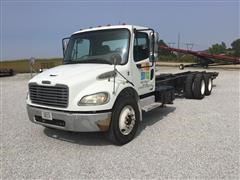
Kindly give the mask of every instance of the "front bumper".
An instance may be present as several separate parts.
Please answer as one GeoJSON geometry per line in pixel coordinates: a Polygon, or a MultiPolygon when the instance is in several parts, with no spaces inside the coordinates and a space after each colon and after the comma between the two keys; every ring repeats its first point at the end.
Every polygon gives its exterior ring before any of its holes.
{"type": "Polygon", "coordinates": [[[48,127],[65,130],[67,131],[82,132],[107,131],[109,127],[111,119],[111,112],[91,113],[74,113],[62,111],[58,111],[50,109],[46,109],[38,107],[27,105],[27,110],[30,121],[48,127]],[[52,113],[52,120],[43,119],[42,116],[42,112],[45,111],[52,113]]]}

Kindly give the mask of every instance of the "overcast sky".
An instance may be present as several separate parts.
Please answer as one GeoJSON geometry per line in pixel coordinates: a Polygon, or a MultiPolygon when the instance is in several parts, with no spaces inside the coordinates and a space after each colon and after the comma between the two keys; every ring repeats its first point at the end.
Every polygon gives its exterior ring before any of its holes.
{"type": "Polygon", "coordinates": [[[110,24],[116,24],[124,22],[131,24],[146,26],[153,28],[160,33],[160,38],[167,42],[172,42],[177,43],[178,32],[180,35],[181,48],[186,48],[185,43],[194,43],[193,50],[202,50],[208,48],[211,44],[216,43],[226,42],[227,46],[230,46],[231,42],[239,37],[239,8],[239,0],[178,0],[173,1],[169,0],[129,1],[125,0],[117,1],[71,1],[73,0],[66,1],[43,0],[21,1],[1,0],[1,60],[27,58],[33,56],[37,58],[41,58],[62,57],[61,39],[68,36],[79,29],[94,26],[110,24]]]}

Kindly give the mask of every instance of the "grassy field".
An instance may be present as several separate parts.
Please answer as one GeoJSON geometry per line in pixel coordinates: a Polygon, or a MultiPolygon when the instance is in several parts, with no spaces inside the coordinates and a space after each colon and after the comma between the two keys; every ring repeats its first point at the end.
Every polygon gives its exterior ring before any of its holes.
{"type": "MultiPolygon", "coordinates": [[[[0,69],[13,69],[15,72],[20,73],[25,73],[30,72],[30,65],[29,60],[24,60],[23,58],[23,60],[5,61],[1,61],[0,64],[0,69]]],[[[60,58],[52,58],[50,59],[36,59],[36,60],[33,66],[33,70],[37,71],[41,68],[47,69],[62,64],[62,59],[60,58]]]]}
{"type": "MultiPolygon", "coordinates": [[[[22,59],[18,60],[6,61],[1,61],[0,64],[0,69],[12,69],[17,73],[25,73],[30,72],[30,65],[29,60],[25,59],[26,60],[22,59]]],[[[56,66],[62,64],[62,58],[50,58],[48,59],[36,59],[36,60],[33,66],[33,70],[37,71],[40,69],[48,69],[56,66]]],[[[194,62],[193,60],[189,60],[183,59],[178,60],[175,58],[171,58],[163,56],[162,55],[159,59],[159,61],[168,62],[194,62]]]]}

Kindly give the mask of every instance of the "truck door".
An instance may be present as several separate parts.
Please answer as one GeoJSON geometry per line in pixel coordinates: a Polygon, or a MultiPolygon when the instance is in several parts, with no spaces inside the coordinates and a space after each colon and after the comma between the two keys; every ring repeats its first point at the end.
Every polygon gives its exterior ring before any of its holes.
{"type": "Polygon", "coordinates": [[[151,32],[149,31],[144,32],[140,31],[135,31],[134,35],[133,56],[132,70],[133,74],[133,81],[137,91],[140,96],[144,97],[152,94],[150,93],[154,91],[155,91],[155,66],[153,62],[150,62],[150,55],[152,52],[151,48],[150,48],[152,43],[151,36],[151,32]]]}

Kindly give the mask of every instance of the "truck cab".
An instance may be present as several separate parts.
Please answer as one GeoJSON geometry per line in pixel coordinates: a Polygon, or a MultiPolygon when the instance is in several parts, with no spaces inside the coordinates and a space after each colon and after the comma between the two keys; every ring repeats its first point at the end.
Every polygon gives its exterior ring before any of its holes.
{"type": "Polygon", "coordinates": [[[163,77],[156,78],[155,71],[155,62],[158,53],[157,50],[158,35],[150,28],[131,25],[116,25],[114,26],[107,26],[85,29],[73,33],[70,38],[63,39],[63,64],[43,72],[32,78],[28,83],[29,91],[27,98],[27,108],[29,119],[33,122],[44,126],[68,131],[83,132],[101,131],[106,132],[108,138],[113,142],[117,144],[125,144],[133,139],[137,130],[139,124],[142,119],[142,111],[148,111],[161,105],[171,103],[174,99],[174,87],[163,85],[159,86],[157,81],[163,77]]]}

